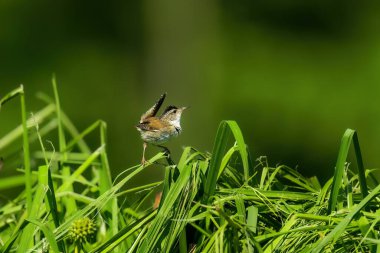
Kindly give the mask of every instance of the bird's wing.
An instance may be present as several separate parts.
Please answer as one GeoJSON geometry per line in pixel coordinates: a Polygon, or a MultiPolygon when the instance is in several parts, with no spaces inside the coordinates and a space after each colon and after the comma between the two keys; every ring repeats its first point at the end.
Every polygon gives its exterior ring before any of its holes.
{"type": "Polygon", "coordinates": [[[141,116],[140,123],[141,123],[146,119],[150,117],[152,117],[156,115],[162,104],[166,96],[166,91],[165,93],[161,95],[157,102],[146,112],[141,116]]]}
{"type": "Polygon", "coordinates": [[[164,127],[165,126],[162,121],[157,118],[153,117],[147,119],[146,120],[139,123],[136,127],[143,131],[158,131],[164,127]]]}

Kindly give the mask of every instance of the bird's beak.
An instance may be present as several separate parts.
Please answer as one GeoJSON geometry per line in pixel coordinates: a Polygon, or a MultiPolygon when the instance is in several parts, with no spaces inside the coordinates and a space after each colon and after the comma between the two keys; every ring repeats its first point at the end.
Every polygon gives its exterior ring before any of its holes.
{"type": "Polygon", "coordinates": [[[181,110],[183,111],[191,107],[188,106],[186,107],[182,107],[181,110]]]}

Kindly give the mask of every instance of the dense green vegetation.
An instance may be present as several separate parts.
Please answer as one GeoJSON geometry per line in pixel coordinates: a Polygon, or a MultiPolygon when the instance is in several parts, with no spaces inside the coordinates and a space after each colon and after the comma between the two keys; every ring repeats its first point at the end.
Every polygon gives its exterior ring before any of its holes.
{"type": "MultiPolygon", "coordinates": [[[[44,105],[32,96],[39,91],[50,91],[50,74],[55,71],[60,83],[61,106],[80,130],[100,118],[107,122],[107,152],[113,174],[117,175],[124,169],[132,166],[141,159],[141,150],[137,148],[142,143],[134,127],[143,112],[164,92],[169,92],[165,105],[192,106],[182,118],[184,131],[181,137],[172,141],[168,145],[174,157],[180,157],[182,144],[204,151],[211,151],[214,137],[219,122],[224,119],[237,120],[254,157],[269,155],[272,164],[281,163],[299,169],[308,176],[317,175],[319,180],[325,182],[331,175],[339,146],[339,136],[349,127],[359,131],[365,164],[372,169],[380,164],[377,146],[380,141],[380,107],[378,96],[380,92],[380,40],[379,25],[380,8],[378,1],[284,1],[195,1],[191,0],[137,1],[84,1],[68,0],[57,2],[42,0],[36,3],[26,0],[13,1],[0,1],[0,20],[2,27],[0,34],[0,98],[20,83],[25,83],[28,111],[36,111],[44,105]],[[85,105],[88,110],[81,109],[85,105]]],[[[0,115],[0,136],[5,135],[19,119],[19,108],[12,102],[0,115]]],[[[153,172],[158,180],[164,176],[161,169],[153,172]]],[[[91,145],[97,141],[92,134],[85,141],[91,145]]],[[[147,151],[153,156],[153,148],[147,151]]]]}
{"type": "Polygon", "coordinates": [[[43,96],[46,106],[30,116],[25,107],[25,94],[22,86],[12,91],[0,100],[1,110],[5,110],[8,103],[15,103],[20,99],[22,120],[20,125],[0,139],[0,156],[4,158],[4,168],[15,170],[16,174],[0,178],[0,190],[6,190],[24,184],[24,189],[16,198],[2,201],[0,208],[0,252],[182,252],[380,252],[380,244],[378,231],[380,218],[379,199],[380,186],[372,175],[373,171],[364,168],[356,131],[348,129],[343,135],[334,176],[322,186],[316,177],[306,178],[295,170],[284,165],[271,166],[264,156],[255,160],[251,157],[238,124],[234,121],[222,121],[217,132],[212,153],[206,153],[187,146],[177,164],[163,153],[159,153],[150,159],[146,166],[135,165],[113,179],[107,158],[106,123],[98,120],[80,133],[61,108],[56,84],[53,79],[54,99],[43,96]],[[164,180],[134,187],[127,186],[138,175],[152,165],[165,170],[164,180]],[[99,134],[99,146],[91,149],[85,139],[90,134],[99,134]],[[347,161],[351,145],[354,149],[357,163],[356,173],[347,161]],[[162,191],[161,201],[156,206],[151,203],[156,191],[162,191]],[[58,143],[47,142],[48,136],[58,135],[58,143]]]}

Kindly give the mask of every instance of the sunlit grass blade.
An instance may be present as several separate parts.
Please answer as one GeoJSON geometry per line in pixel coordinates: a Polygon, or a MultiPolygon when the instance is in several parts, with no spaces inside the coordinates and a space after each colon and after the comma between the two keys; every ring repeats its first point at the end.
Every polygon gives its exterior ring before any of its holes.
{"type": "Polygon", "coordinates": [[[2,107],[5,103],[18,96],[22,93],[24,92],[22,84],[21,86],[9,92],[3,97],[0,100],[0,111],[2,107]]]}
{"type": "MultiPolygon", "coordinates": [[[[27,214],[27,218],[34,218],[35,214],[35,204],[33,207],[32,184],[32,177],[30,161],[29,138],[28,130],[27,125],[27,120],[25,100],[25,96],[23,86],[21,86],[20,89],[21,113],[22,117],[23,141],[24,159],[25,181],[26,205],[27,214]]],[[[32,237],[33,235],[33,227],[29,225],[23,231],[21,237],[21,242],[18,248],[18,252],[24,252],[33,245],[32,237]]]]}
{"type": "MultiPolygon", "coordinates": [[[[7,134],[0,139],[0,151],[1,151],[5,150],[8,146],[14,142],[24,134],[24,128],[23,124],[21,124],[15,128],[7,134]]],[[[29,118],[26,125],[28,129],[35,127],[36,124],[40,124],[41,123],[55,111],[55,107],[53,106],[47,106],[33,115],[33,116],[29,118]]]]}
{"type": "Polygon", "coordinates": [[[16,176],[12,176],[4,178],[0,178],[0,190],[8,189],[11,188],[19,186],[24,185],[25,181],[25,176],[23,175],[18,175],[16,176]]]}
{"type": "Polygon", "coordinates": [[[58,129],[59,147],[59,151],[64,154],[66,154],[64,152],[66,149],[66,143],[63,125],[62,124],[61,109],[60,102],[60,98],[59,98],[57,85],[55,75],[53,75],[52,80],[53,89],[54,93],[56,109],[56,113],[58,122],[58,129]]]}
{"type": "Polygon", "coordinates": [[[66,178],[63,183],[57,190],[57,192],[60,192],[68,190],[72,190],[72,184],[78,176],[79,176],[91,165],[93,161],[99,157],[104,148],[104,145],[102,145],[89,156],[87,160],[76,169],[73,173],[66,177],[66,178]]]}
{"type": "Polygon", "coordinates": [[[227,151],[225,155],[224,155],[220,165],[217,180],[223,172],[225,168],[228,164],[233,154],[238,150],[238,146],[235,145],[227,151]]]}
{"type": "Polygon", "coordinates": [[[355,130],[347,129],[343,135],[338,156],[335,169],[334,177],[333,181],[332,186],[328,208],[328,214],[335,210],[338,202],[338,196],[341,189],[342,181],[344,173],[345,166],[352,141],[354,138],[354,145],[359,174],[359,180],[361,188],[361,192],[363,197],[364,198],[368,193],[367,185],[365,175],[365,171],[360,150],[358,139],[355,130]]]}
{"type": "MultiPolygon", "coordinates": [[[[96,130],[102,123],[102,121],[98,120],[97,121],[93,123],[80,133],[77,133],[73,139],[67,144],[66,149],[67,151],[71,150],[74,146],[79,144],[81,140],[82,142],[84,138],[84,137],[96,130]]],[[[90,150],[86,148],[86,153],[90,150]]],[[[83,150],[82,151],[83,153],[83,150]]]]}
{"type": "Polygon", "coordinates": [[[241,132],[240,128],[236,122],[237,121],[227,120],[229,121],[225,121],[228,125],[236,141],[236,145],[237,145],[240,155],[240,157],[242,161],[244,174],[244,180],[247,185],[250,176],[249,169],[249,162],[248,160],[249,158],[247,150],[247,146],[245,143],[242,132],[241,132]]]}
{"type": "MultiPolygon", "coordinates": [[[[165,173],[163,181],[164,182],[162,191],[160,201],[158,208],[160,210],[162,206],[165,201],[167,195],[168,195],[170,188],[170,187],[172,183],[172,173],[173,169],[169,166],[168,166],[166,167],[165,168],[165,173]]],[[[184,166],[183,167],[184,169],[184,166]]]]}
{"type": "Polygon", "coordinates": [[[24,230],[26,225],[28,225],[28,222],[24,219],[18,228],[13,231],[11,236],[9,238],[5,243],[4,242],[1,248],[0,247],[0,252],[3,253],[7,253],[12,251],[12,247],[13,245],[16,241],[19,236],[24,230]]]}
{"type": "MultiPolygon", "coordinates": [[[[35,220],[40,218],[39,215],[40,209],[43,203],[46,194],[47,182],[47,166],[40,166],[38,173],[38,183],[36,191],[33,197],[33,204],[27,218],[29,220],[35,220]]],[[[28,224],[24,230],[20,239],[20,244],[18,245],[17,252],[21,253],[25,252],[33,246],[33,238],[35,231],[34,225],[28,224]]]]}
{"type": "Polygon", "coordinates": [[[229,133],[225,122],[224,121],[220,123],[218,128],[213,149],[212,153],[212,157],[206,176],[206,180],[204,188],[205,193],[203,198],[203,202],[206,203],[209,201],[210,196],[214,193],[216,185],[217,177],[219,173],[219,168],[224,156],[224,152],[227,146],[229,133]]]}
{"type": "Polygon", "coordinates": [[[58,245],[55,239],[55,237],[53,233],[48,227],[46,224],[44,224],[37,220],[33,219],[29,220],[28,221],[41,229],[41,230],[44,234],[50,247],[53,252],[63,252],[63,249],[58,247],[58,245]]]}
{"type": "Polygon", "coordinates": [[[254,233],[257,233],[258,214],[259,211],[257,207],[253,206],[249,206],[247,209],[248,213],[247,218],[247,225],[250,230],[254,233]]]}
{"type": "Polygon", "coordinates": [[[20,91],[21,108],[23,133],[23,148],[25,177],[25,189],[26,193],[27,209],[29,216],[31,212],[33,200],[32,199],[32,179],[31,172],[30,157],[29,136],[27,125],[27,116],[26,111],[25,96],[23,88],[23,86],[21,86],[22,91],[20,91]]]}
{"type": "Polygon", "coordinates": [[[191,171],[191,167],[189,166],[183,169],[182,172],[175,183],[173,183],[162,205],[159,210],[155,219],[152,223],[150,228],[148,231],[144,241],[140,247],[137,252],[152,252],[160,243],[162,239],[162,232],[165,231],[164,225],[168,220],[170,216],[169,214],[171,211],[174,204],[177,200],[187,183],[189,179],[191,171]]]}
{"type": "MultiPolygon", "coordinates": [[[[362,158],[362,156],[358,138],[358,135],[356,131],[355,131],[353,135],[353,142],[356,158],[358,168],[359,182],[360,182],[362,198],[365,198],[368,194],[368,189],[366,180],[366,176],[364,164],[362,158]]],[[[377,183],[376,179],[375,182],[376,183],[377,183]]]]}
{"type": "Polygon", "coordinates": [[[145,226],[154,218],[157,213],[157,211],[153,211],[145,217],[129,225],[122,229],[116,234],[108,240],[90,252],[91,253],[100,253],[112,252],[116,246],[117,247],[123,240],[125,240],[136,232],[141,229],[145,226]]]}
{"type": "MultiPolygon", "coordinates": [[[[62,172],[63,176],[70,178],[71,174],[70,167],[64,165],[67,159],[66,148],[66,141],[63,124],[61,113],[60,99],[59,97],[57,85],[55,75],[53,75],[52,79],[52,83],[53,89],[56,108],[56,115],[58,123],[58,135],[59,151],[62,155],[62,159],[59,162],[62,172]]],[[[71,214],[77,210],[77,206],[75,200],[68,198],[63,199],[63,200],[65,207],[68,211],[67,214],[71,214]]],[[[65,187],[69,188],[70,191],[74,191],[73,187],[72,187],[71,183],[69,183],[65,182],[65,187]]]]}
{"type": "Polygon", "coordinates": [[[212,157],[209,168],[207,171],[205,187],[204,189],[205,193],[203,201],[206,202],[208,201],[210,196],[214,193],[218,176],[220,173],[220,167],[222,163],[223,159],[225,155],[225,151],[228,143],[230,132],[232,132],[243,163],[244,177],[245,183],[247,183],[249,179],[249,171],[248,156],[245,143],[241,133],[240,129],[235,121],[222,121],[219,126],[217,132],[213,149],[212,153],[212,157]]]}
{"type": "MultiPolygon", "coordinates": [[[[99,189],[101,195],[112,187],[112,181],[110,168],[107,155],[107,144],[106,135],[107,127],[105,122],[101,121],[100,124],[100,141],[101,146],[104,146],[104,148],[101,152],[100,157],[101,157],[101,161],[102,167],[101,165],[99,169],[100,181],[99,189]]],[[[111,210],[111,206],[110,209],[108,210],[111,210]]]]}
{"type": "Polygon", "coordinates": [[[186,230],[184,230],[180,233],[179,244],[179,253],[187,253],[188,251],[187,245],[186,230]]]}
{"type": "MultiPolygon", "coordinates": [[[[81,152],[86,153],[90,153],[90,149],[87,144],[83,139],[84,138],[78,138],[79,134],[79,132],[73,123],[70,119],[65,113],[65,112],[61,110],[60,115],[62,124],[68,132],[69,133],[70,133],[73,138],[73,139],[77,141],[77,144],[81,152]]],[[[56,104],[54,100],[44,93],[39,92],[36,96],[49,105],[56,107],[56,104]]],[[[67,144],[66,149],[68,149],[71,142],[67,144]]],[[[99,124],[99,121],[97,121],[92,125],[96,124],[99,124]]]]}
{"type": "Polygon", "coordinates": [[[180,171],[181,172],[185,165],[188,161],[187,161],[189,156],[190,156],[192,148],[190,147],[186,147],[182,153],[182,154],[177,166],[180,171]]]}
{"type": "Polygon", "coordinates": [[[352,220],[359,212],[363,210],[366,205],[376,196],[379,194],[380,190],[380,185],[379,185],[374,189],[373,189],[371,193],[366,196],[359,204],[355,206],[339,224],[325,237],[316,246],[310,253],[314,253],[323,252],[324,247],[329,243],[333,241],[335,241],[340,237],[342,233],[344,233],[346,228],[352,220]]]}
{"type": "MultiPolygon", "coordinates": [[[[49,209],[52,215],[55,227],[56,228],[60,226],[59,216],[57,203],[54,186],[52,177],[50,167],[48,167],[47,176],[47,180],[48,180],[47,184],[48,186],[48,190],[46,194],[47,196],[47,201],[49,205],[49,209]]],[[[66,252],[63,241],[59,241],[58,244],[58,246],[60,250],[60,252],[66,252]]]]}

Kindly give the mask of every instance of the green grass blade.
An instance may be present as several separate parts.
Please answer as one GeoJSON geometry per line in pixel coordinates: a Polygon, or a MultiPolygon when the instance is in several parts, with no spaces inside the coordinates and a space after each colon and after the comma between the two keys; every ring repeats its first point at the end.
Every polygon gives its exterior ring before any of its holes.
{"type": "Polygon", "coordinates": [[[58,123],[58,129],[59,147],[59,151],[64,154],[66,154],[64,152],[66,149],[66,143],[63,125],[62,124],[61,109],[60,102],[60,98],[59,98],[57,85],[55,75],[53,75],[52,80],[52,82],[54,94],[56,106],[56,111],[58,123]]]}
{"type": "Polygon", "coordinates": [[[237,196],[235,200],[235,203],[237,211],[237,215],[238,220],[242,223],[245,223],[246,221],[246,214],[245,209],[244,200],[238,196],[237,196]]]}
{"type": "Polygon", "coordinates": [[[368,190],[366,181],[365,170],[363,162],[357,133],[356,134],[356,130],[353,137],[353,142],[355,151],[356,159],[358,168],[359,180],[361,188],[361,192],[363,200],[368,194],[368,190]]]}
{"type": "MultiPolygon", "coordinates": [[[[44,200],[46,194],[47,184],[46,185],[47,179],[46,180],[47,174],[47,166],[40,166],[38,172],[38,185],[35,193],[33,197],[33,204],[27,218],[29,220],[35,220],[39,218],[39,212],[44,200]]],[[[23,231],[17,251],[19,253],[23,253],[28,252],[29,249],[33,247],[33,238],[35,231],[35,226],[31,224],[28,224],[23,231]]]]}
{"type": "MultiPolygon", "coordinates": [[[[48,182],[47,183],[48,187],[47,196],[47,200],[49,204],[50,211],[52,215],[54,223],[54,224],[56,228],[60,226],[58,209],[57,202],[56,200],[54,186],[50,168],[48,168],[48,173],[47,178],[48,182]]],[[[63,241],[59,241],[58,244],[58,246],[60,250],[60,252],[66,252],[63,241]]]]}
{"type": "Polygon", "coordinates": [[[225,152],[228,141],[229,134],[232,132],[236,142],[243,164],[244,173],[244,177],[245,183],[248,183],[249,177],[249,172],[248,155],[245,143],[240,129],[235,121],[222,121],[219,126],[217,132],[211,158],[209,169],[207,170],[206,181],[204,190],[205,194],[204,195],[203,202],[209,201],[209,197],[214,193],[220,169],[221,164],[225,155],[225,152]]]}
{"type": "MultiPolygon", "coordinates": [[[[65,113],[61,110],[60,115],[61,113],[61,116],[62,124],[75,140],[78,136],[79,132],[73,123],[65,113]]],[[[41,92],[37,94],[38,98],[39,98],[46,103],[55,107],[56,107],[54,100],[45,94],[41,92]]],[[[90,153],[90,150],[88,146],[84,141],[82,138],[78,138],[77,144],[81,152],[86,153],[90,153]]],[[[93,124],[97,124],[100,122],[98,121],[93,124]]]]}
{"type": "Polygon", "coordinates": [[[163,204],[169,192],[171,184],[172,184],[172,169],[170,166],[166,166],[168,167],[165,167],[165,174],[163,182],[163,187],[160,201],[158,209],[161,209],[161,207],[163,204]]]}
{"type": "Polygon", "coordinates": [[[111,173],[108,160],[107,153],[106,129],[107,129],[106,123],[102,120],[100,123],[100,134],[101,146],[104,146],[104,148],[101,152],[101,162],[102,166],[100,166],[99,171],[100,177],[99,188],[101,195],[112,187],[112,182],[111,173]]]}
{"type": "Polygon", "coordinates": [[[163,241],[164,250],[165,252],[174,250],[173,247],[179,239],[180,247],[184,250],[185,243],[187,246],[187,236],[184,235],[185,227],[188,222],[188,219],[192,217],[194,209],[191,208],[194,198],[197,193],[198,189],[197,185],[200,177],[200,171],[198,165],[199,164],[196,160],[192,165],[192,172],[185,187],[184,187],[178,200],[169,225],[170,226],[168,234],[163,241]]]}
{"type": "MultiPolygon", "coordinates": [[[[71,175],[70,167],[63,165],[67,161],[66,142],[64,131],[60,101],[55,75],[53,75],[52,79],[52,83],[54,94],[56,109],[56,115],[58,123],[58,133],[59,147],[59,151],[62,157],[59,161],[60,165],[62,168],[62,175],[68,178],[72,178],[71,175]]],[[[67,210],[66,215],[71,214],[77,210],[76,201],[70,198],[66,198],[62,200],[67,210]]],[[[72,182],[68,183],[67,181],[62,184],[70,191],[74,191],[74,190],[71,184],[72,182]]],[[[59,192],[59,189],[56,191],[59,192]]]]}
{"type": "Polygon", "coordinates": [[[246,199],[255,200],[262,200],[263,197],[268,199],[275,200],[295,200],[293,201],[300,200],[308,200],[312,199],[315,195],[308,193],[299,192],[285,191],[264,191],[249,187],[245,188],[241,188],[235,189],[234,188],[228,189],[227,188],[218,190],[218,193],[230,194],[233,196],[227,196],[226,198],[236,199],[234,198],[236,197],[232,194],[241,194],[246,196],[239,196],[246,199]]]}
{"type": "Polygon", "coordinates": [[[8,189],[11,188],[19,186],[24,185],[25,181],[25,176],[23,175],[20,175],[16,176],[12,176],[4,178],[0,178],[0,190],[8,189]]]}
{"type": "Polygon", "coordinates": [[[23,86],[21,86],[20,96],[21,104],[22,119],[23,133],[23,144],[24,158],[25,180],[25,189],[26,193],[27,209],[28,213],[30,214],[32,207],[33,202],[32,193],[32,179],[31,172],[30,157],[29,138],[27,124],[27,116],[26,111],[25,98],[23,88],[23,86]]]}
{"type": "Polygon", "coordinates": [[[332,188],[330,195],[330,198],[328,204],[328,213],[331,214],[331,212],[335,210],[338,200],[338,196],[341,188],[343,173],[344,175],[344,170],[347,157],[352,138],[354,131],[350,129],[347,129],[342,138],[339,152],[338,157],[335,168],[335,171],[333,179],[332,188]]]}
{"type": "MultiPolygon", "coordinates": [[[[77,140],[77,144],[80,151],[87,154],[91,153],[91,151],[89,147],[83,139],[83,138],[76,139],[79,135],[79,132],[70,119],[64,112],[65,111],[61,111],[62,123],[62,124],[68,132],[73,138],[77,140]]],[[[68,148],[66,145],[66,149],[68,149],[68,148]]]]}
{"type": "Polygon", "coordinates": [[[236,144],[238,147],[241,159],[242,159],[244,174],[244,180],[247,185],[250,176],[249,171],[249,164],[248,159],[247,146],[245,143],[242,132],[241,132],[240,128],[236,122],[236,121],[227,120],[226,122],[228,125],[236,141],[236,144]]]}
{"type": "Polygon", "coordinates": [[[63,252],[62,249],[59,248],[57,243],[55,239],[55,237],[53,233],[46,224],[44,224],[37,220],[33,219],[27,221],[39,227],[44,234],[50,246],[53,253],[58,253],[63,252]]]}
{"type": "Polygon", "coordinates": [[[102,253],[111,252],[119,245],[125,240],[136,232],[145,227],[146,227],[149,222],[154,218],[158,211],[154,211],[149,214],[128,226],[122,229],[116,234],[108,240],[90,252],[91,253],[102,253]]]}
{"type": "MultiPolygon", "coordinates": [[[[11,144],[16,140],[22,136],[23,136],[24,132],[24,128],[23,124],[21,124],[0,139],[0,149],[1,151],[11,144]]],[[[29,129],[35,126],[35,124],[39,124],[41,123],[56,110],[54,106],[47,106],[38,112],[31,118],[29,118],[26,125],[28,129],[29,129]]]]}
{"type": "Polygon", "coordinates": [[[72,191],[72,184],[87,168],[91,165],[93,161],[99,157],[104,148],[104,146],[102,145],[90,155],[86,161],[82,164],[71,174],[65,179],[63,184],[57,189],[57,193],[60,192],[68,190],[72,191]]]}
{"type": "MultiPolygon", "coordinates": [[[[99,127],[102,121],[99,120],[93,123],[88,127],[80,133],[76,133],[74,138],[69,142],[68,143],[66,147],[66,150],[71,150],[74,146],[78,144],[79,146],[80,140],[81,142],[84,138],[86,136],[91,133],[99,127]]],[[[85,153],[90,153],[90,150],[86,148],[85,147],[85,152],[83,150],[81,151],[85,153]]],[[[86,147],[88,146],[84,146],[86,147]]]]}
{"type": "MultiPolygon", "coordinates": [[[[29,137],[27,125],[27,117],[25,100],[25,96],[23,87],[21,84],[20,89],[20,95],[21,111],[22,119],[23,141],[24,160],[25,178],[25,184],[26,202],[27,218],[33,218],[33,207],[32,184],[32,177],[30,161],[29,137]]],[[[32,240],[33,232],[33,227],[29,225],[23,231],[21,238],[21,242],[18,248],[18,252],[26,252],[26,248],[27,249],[34,245],[32,240]]]]}
{"type": "Polygon", "coordinates": [[[321,205],[323,204],[325,200],[327,195],[328,195],[331,184],[332,186],[333,178],[330,178],[325,184],[321,190],[318,196],[317,202],[316,203],[317,205],[321,205]]]}
{"type": "Polygon", "coordinates": [[[375,189],[363,199],[360,203],[356,205],[344,219],[325,237],[316,246],[311,252],[312,253],[316,253],[323,252],[324,247],[329,243],[333,241],[336,241],[341,235],[341,234],[345,232],[346,228],[355,216],[356,215],[375,197],[380,193],[380,185],[378,185],[375,189]]]}
{"type": "Polygon", "coordinates": [[[0,249],[0,252],[3,253],[7,253],[12,251],[12,247],[18,237],[23,231],[23,230],[28,223],[25,219],[24,219],[18,228],[18,229],[15,230],[8,240],[4,243],[0,249]]]}
{"type": "Polygon", "coordinates": [[[23,93],[24,91],[22,84],[21,86],[13,90],[8,93],[3,97],[0,100],[0,111],[1,109],[4,104],[12,99],[17,96],[23,93]]]}
{"type": "Polygon", "coordinates": [[[219,124],[216,136],[209,168],[208,168],[206,176],[206,181],[204,190],[205,194],[204,195],[203,202],[206,203],[209,201],[210,196],[212,196],[215,190],[216,185],[217,177],[219,173],[219,168],[224,156],[224,151],[226,148],[228,141],[228,137],[229,133],[224,121],[219,124]]]}
{"type": "Polygon", "coordinates": [[[224,156],[221,162],[221,166],[220,164],[217,180],[223,172],[226,167],[228,164],[233,154],[238,150],[238,146],[234,146],[228,150],[224,156]]]}
{"type": "MultiPolygon", "coordinates": [[[[266,245],[264,253],[270,253],[275,251],[275,248],[277,252],[277,248],[279,244],[280,244],[286,234],[282,234],[279,236],[270,243],[266,245]]],[[[293,226],[296,222],[296,216],[293,215],[282,227],[279,233],[287,233],[293,226]]]]}
{"type": "Polygon", "coordinates": [[[186,229],[185,229],[180,233],[179,244],[179,253],[188,253],[187,242],[186,229]]]}
{"type": "MultiPolygon", "coordinates": [[[[242,223],[240,224],[245,224],[247,223],[246,210],[244,202],[244,200],[238,196],[237,197],[235,201],[237,212],[237,219],[242,223]]],[[[246,228],[248,228],[244,226],[242,230],[244,230],[242,232],[244,235],[246,239],[244,244],[243,247],[243,252],[254,252],[250,243],[250,239],[246,228]]]]}
{"type": "Polygon", "coordinates": [[[157,216],[150,226],[144,241],[140,247],[137,252],[153,252],[155,248],[159,247],[160,243],[162,239],[162,234],[164,231],[163,227],[170,217],[169,213],[171,212],[174,204],[177,200],[185,186],[186,186],[190,176],[191,171],[190,167],[183,169],[176,182],[172,184],[172,185],[166,197],[157,214],[157,216]]]}
{"type": "Polygon", "coordinates": [[[190,156],[192,148],[190,147],[186,147],[183,152],[177,166],[180,172],[181,172],[185,165],[189,156],[190,156]]]}
{"type": "Polygon", "coordinates": [[[363,198],[368,195],[368,191],[365,176],[365,171],[363,163],[358,140],[355,130],[347,129],[344,134],[342,138],[339,152],[338,157],[336,164],[334,177],[332,185],[332,188],[328,205],[328,213],[331,214],[335,210],[338,203],[338,197],[342,184],[342,180],[344,173],[345,165],[348,155],[349,149],[351,145],[353,138],[354,140],[354,145],[357,163],[358,164],[360,187],[361,185],[361,191],[363,198]]]}
{"type": "Polygon", "coordinates": [[[246,209],[248,210],[247,221],[247,225],[250,230],[254,233],[258,232],[257,231],[258,217],[258,208],[254,206],[250,206],[246,209]]]}

